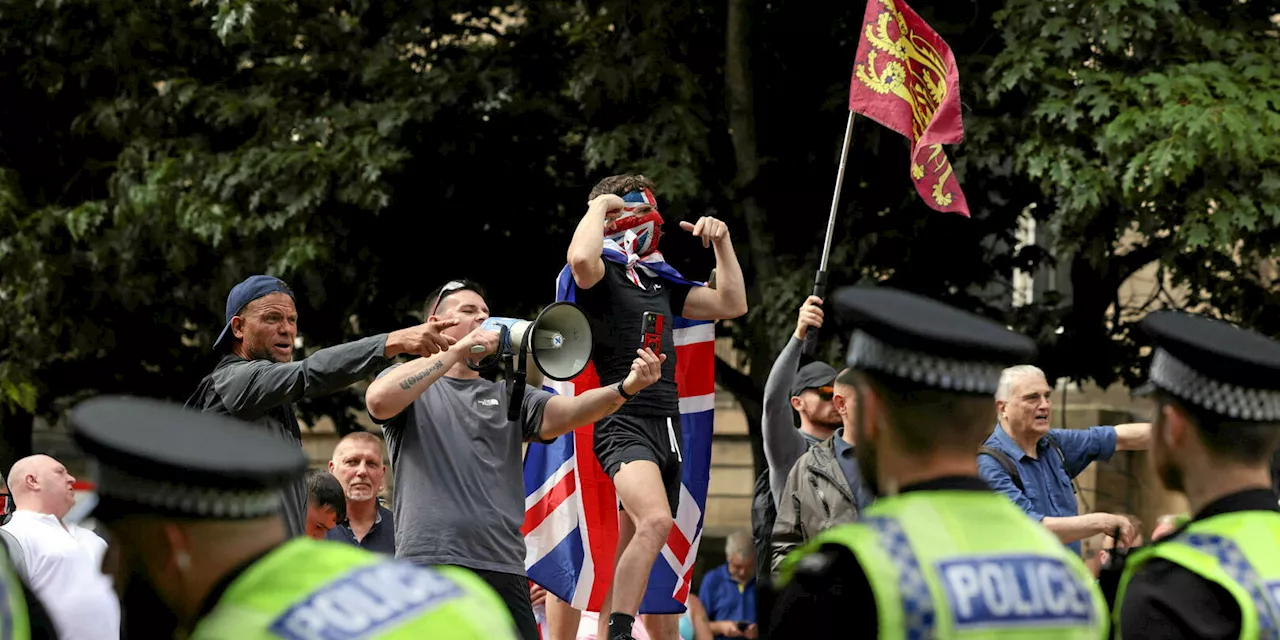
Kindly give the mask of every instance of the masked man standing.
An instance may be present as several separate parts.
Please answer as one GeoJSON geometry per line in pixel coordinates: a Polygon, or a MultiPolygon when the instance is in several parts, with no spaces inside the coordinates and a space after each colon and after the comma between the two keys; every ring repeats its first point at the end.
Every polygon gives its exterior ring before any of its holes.
{"type": "Polygon", "coordinates": [[[1280,510],[1271,482],[1270,461],[1280,442],[1280,343],[1225,322],[1173,310],[1149,314],[1139,326],[1155,345],[1147,385],[1140,393],[1151,395],[1156,403],[1151,460],[1165,488],[1185,494],[1194,517],[1170,534],[1127,558],[1114,609],[1114,637],[1158,640],[1174,638],[1275,638],[1280,626],[1280,510]]]}
{"type": "MultiPolygon", "coordinates": [[[[293,358],[298,319],[294,292],[281,279],[257,274],[234,287],[227,298],[224,328],[213,349],[224,354],[212,373],[204,378],[186,406],[197,410],[226,415],[257,424],[301,447],[301,435],[293,404],[302,399],[332,394],[390,365],[390,358],[406,353],[427,356],[446,350],[453,341],[440,332],[456,322],[428,323],[319,350],[296,363],[293,358]]],[[[290,536],[303,535],[306,529],[307,488],[304,476],[300,473],[281,504],[290,536]]]]}
{"type": "Polygon", "coordinates": [[[913,294],[882,288],[850,288],[835,292],[835,311],[852,317],[856,328],[850,341],[847,363],[854,372],[857,457],[863,476],[879,499],[863,511],[860,521],[828,529],[788,556],[780,568],[782,591],[774,607],[770,638],[848,638],[852,628],[865,638],[975,638],[1098,639],[1105,633],[1108,612],[1090,570],[1053,535],[980,480],[975,452],[989,433],[995,412],[989,398],[998,384],[1003,363],[1023,362],[1034,356],[1034,342],[993,322],[913,294]]]}
{"type": "Polygon", "coordinates": [[[675,375],[677,365],[673,329],[675,315],[694,320],[732,319],[747,313],[744,281],[726,224],[712,217],[702,217],[696,223],[680,222],[681,228],[701,239],[704,246],[715,248],[717,287],[689,286],[663,259],[658,251],[662,222],[651,183],[642,176],[622,175],[604,179],[590,191],[588,210],[577,227],[566,257],[575,287],[574,300],[590,317],[594,342],[593,360],[603,388],[622,382],[645,333],[643,321],[646,312],[662,316],[662,353],[667,355],[659,381],[632,397],[620,410],[596,423],[594,452],[613,483],[622,508],[619,519],[619,552],[612,587],[603,604],[599,635],[610,640],[631,639],[631,627],[641,604],[651,568],[669,534],[678,505],[681,482],[681,421],[675,375]]]}

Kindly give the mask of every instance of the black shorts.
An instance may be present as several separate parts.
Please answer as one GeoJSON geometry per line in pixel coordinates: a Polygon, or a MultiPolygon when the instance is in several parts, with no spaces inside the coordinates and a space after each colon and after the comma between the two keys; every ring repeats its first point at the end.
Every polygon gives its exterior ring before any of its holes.
{"type": "Polygon", "coordinates": [[[623,463],[645,460],[655,463],[660,471],[672,517],[676,516],[680,497],[682,468],[682,431],[679,415],[670,418],[614,414],[599,421],[595,425],[593,449],[605,472],[612,479],[623,463]]]}

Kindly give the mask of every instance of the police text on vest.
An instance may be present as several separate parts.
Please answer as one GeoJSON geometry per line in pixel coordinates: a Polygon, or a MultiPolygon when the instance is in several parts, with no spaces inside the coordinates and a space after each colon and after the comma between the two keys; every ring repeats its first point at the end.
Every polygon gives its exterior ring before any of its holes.
{"type": "Polygon", "coordinates": [[[401,562],[382,562],[357,569],[323,586],[290,608],[272,624],[271,631],[285,640],[344,640],[363,637],[425,613],[446,601],[462,595],[461,588],[436,572],[401,562]]]}
{"type": "Polygon", "coordinates": [[[1062,559],[1036,555],[996,555],[945,560],[935,564],[950,603],[956,629],[1076,625],[1090,622],[1096,614],[1091,592],[1086,584],[1062,559]]]}

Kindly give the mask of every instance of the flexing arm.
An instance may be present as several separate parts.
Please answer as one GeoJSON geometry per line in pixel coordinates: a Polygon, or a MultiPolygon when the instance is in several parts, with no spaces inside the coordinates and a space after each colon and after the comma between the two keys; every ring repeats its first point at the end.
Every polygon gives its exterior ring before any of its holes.
{"type": "MultiPolygon", "coordinates": [[[[580,426],[591,424],[611,414],[621,407],[625,400],[619,393],[615,384],[607,387],[593,389],[574,397],[554,396],[548,399],[537,430],[538,437],[545,441],[551,440],[580,426]]],[[[623,389],[630,395],[634,395],[658,380],[661,375],[662,364],[666,359],[665,353],[655,356],[649,349],[637,350],[638,356],[632,365],[631,371],[622,383],[623,389]]]]}
{"type": "Polygon", "coordinates": [[[605,274],[605,267],[602,256],[604,243],[604,233],[607,212],[623,208],[623,200],[616,195],[606,194],[593,199],[589,204],[587,212],[582,218],[573,235],[567,255],[567,260],[576,284],[580,289],[589,289],[601,281],[605,274]]]}
{"type": "Polygon", "coordinates": [[[721,320],[741,317],[748,311],[743,274],[737,259],[728,230],[724,223],[714,218],[703,217],[695,225],[684,220],[680,223],[682,228],[703,239],[704,246],[713,246],[716,259],[716,287],[695,287],[689,291],[681,315],[692,320],[721,320]]]}

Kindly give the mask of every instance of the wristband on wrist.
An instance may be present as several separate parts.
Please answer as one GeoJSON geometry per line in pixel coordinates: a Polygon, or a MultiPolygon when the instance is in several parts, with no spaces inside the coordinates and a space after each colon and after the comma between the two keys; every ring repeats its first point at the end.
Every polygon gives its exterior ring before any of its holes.
{"type": "Polygon", "coordinates": [[[626,392],[623,385],[625,381],[620,381],[615,387],[617,391],[622,397],[625,401],[634,398],[635,394],[630,394],[626,392]]]}

